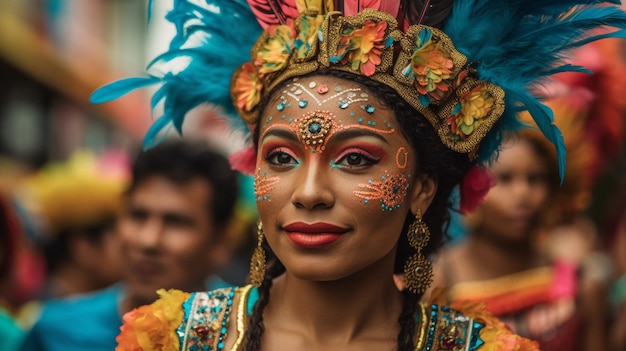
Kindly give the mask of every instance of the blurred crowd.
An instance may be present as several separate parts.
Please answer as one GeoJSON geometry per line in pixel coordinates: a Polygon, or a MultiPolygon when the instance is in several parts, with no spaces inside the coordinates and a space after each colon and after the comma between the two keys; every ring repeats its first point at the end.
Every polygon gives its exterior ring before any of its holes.
{"type": "MultiPolygon", "coordinates": [[[[252,197],[252,180],[231,170],[223,151],[197,141],[168,140],[135,156],[120,150],[101,152],[77,150],[67,159],[47,164],[0,190],[0,350],[66,351],[77,350],[114,350],[124,312],[157,299],[159,289],[205,290],[247,283],[248,260],[254,247],[256,211],[252,197]]],[[[585,48],[572,57],[572,62],[590,68],[595,74],[557,74],[553,84],[541,88],[563,134],[568,148],[566,177],[560,184],[554,149],[532,125],[509,138],[489,170],[493,178],[475,186],[492,186],[483,204],[473,213],[459,214],[459,204],[452,204],[451,242],[433,259],[436,277],[427,300],[480,304],[505,321],[515,332],[540,342],[542,350],[626,350],[626,102],[626,43],[621,40],[605,40],[585,48]]]]}

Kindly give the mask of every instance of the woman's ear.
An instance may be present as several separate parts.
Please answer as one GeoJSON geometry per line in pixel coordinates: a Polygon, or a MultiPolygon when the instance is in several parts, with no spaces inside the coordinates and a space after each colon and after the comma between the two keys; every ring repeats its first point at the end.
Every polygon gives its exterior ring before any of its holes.
{"type": "Polygon", "coordinates": [[[413,214],[417,213],[418,208],[424,214],[433,200],[437,191],[438,183],[435,179],[423,173],[422,175],[416,176],[412,185],[412,190],[410,193],[410,209],[413,214]]]}

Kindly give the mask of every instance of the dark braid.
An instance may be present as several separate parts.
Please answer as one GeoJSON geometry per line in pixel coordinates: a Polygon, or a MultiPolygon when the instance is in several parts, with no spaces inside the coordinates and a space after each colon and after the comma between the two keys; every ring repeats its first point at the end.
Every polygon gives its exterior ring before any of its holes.
{"type": "Polygon", "coordinates": [[[403,290],[403,308],[398,320],[400,327],[397,339],[398,343],[398,351],[414,351],[415,345],[415,341],[414,339],[416,326],[415,313],[416,315],[419,300],[407,290],[403,290]]]}
{"type": "MultiPolygon", "coordinates": [[[[467,156],[453,151],[443,144],[430,123],[405,101],[390,87],[362,76],[340,71],[324,71],[315,74],[335,76],[363,85],[371,91],[394,113],[404,135],[416,151],[418,164],[417,171],[436,180],[438,185],[437,191],[429,207],[424,215],[424,221],[430,229],[431,237],[422,254],[429,256],[436,252],[443,244],[446,238],[445,233],[449,224],[451,204],[450,196],[455,186],[459,185],[470,166],[470,162],[467,156]]],[[[421,295],[413,294],[406,290],[403,294],[403,308],[398,320],[400,327],[397,339],[399,351],[413,351],[415,346],[416,324],[416,315],[421,295]]],[[[259,301],[256,306],[244,339],[244,351],[259,350],[260,339],[263,332],[262,317],[263,309],[267,304],[272,275],[268,274],[259,292],[259,301]]],[[[414,216],[408,212],[399,241],[393,273],[402,273],[405,262],[416,251],[409,245],[407,235],[409,225],[414,221],[414,216]]],[[[254,143],[258,146],[259,123],[254,134],[254,143]]],[[[267,105],[274,93],[266,95],[262,105],[267,105]]],[[[282,88],[281,84],[274,91],[282,88]]]]}
{"type": "Polygon", "coordinates": [[[243,351],[259,351],[261,348],[261,338],[264,331],[263,312],[269,301],[269,292],[273,283],[273,279],[285,272],[285,267],[275,256],[265,241],[264,246],[267,255],[270,262],[268,266],[264,280],[262,284],[258,289],[258,300],[255,305],[252,314],[248,320],[248,326],[244,334],[243,347],[243,351]]]}

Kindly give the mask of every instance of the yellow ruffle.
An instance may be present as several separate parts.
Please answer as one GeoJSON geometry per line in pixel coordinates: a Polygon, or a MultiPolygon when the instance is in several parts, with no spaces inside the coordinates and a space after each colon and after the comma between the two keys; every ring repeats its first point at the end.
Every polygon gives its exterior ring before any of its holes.
{"type": "Polygon", "coordinates": [[[142,351],[146,350],[163,351],[179,351],[179,340],[175,332],[178,327],[183,321],[184,313],[182,305],[189,298],[190,294],[175,289],[167,290],[161,289],[157,292],[160,298],[151,305],[142,306],[125,314],[123,318],[124,323],[121,328],[121,332],[115,340],[119,343],[115,351],[142,351]]]}

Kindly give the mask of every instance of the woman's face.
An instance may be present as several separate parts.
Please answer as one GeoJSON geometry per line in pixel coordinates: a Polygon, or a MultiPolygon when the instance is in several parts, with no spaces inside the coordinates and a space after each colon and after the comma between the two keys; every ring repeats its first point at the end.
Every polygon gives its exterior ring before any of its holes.
{"type": "Polygon", "coordinates": [[[405,219],[409,211],[426,210],[435,187],[433,182],[415,174],[417,155],[400,131],[395,116],[367,89],[351,81],[331,76],[312,76],[293,81],[275,93],[260,119],[259,142],[255,188],[258,209],[268,243],[290,273],[302,279],[321,281],[337,280],[360,271],[385,258],[393,262],[397,242],[405,219]]]}
{"type": "Polygon", "coordinates": [[[497,185],[490,190],[481,209],[482,219],[482,226],[485,232],[502,240],[515,242],[528,239],[528,235],[537,228],[539,214],[546,204],[549,193],[549,187],[547,161],[527,140],[520,138],[505,143],[496,163],[492,166],[491,170],[497,180],[497,185]]]}

